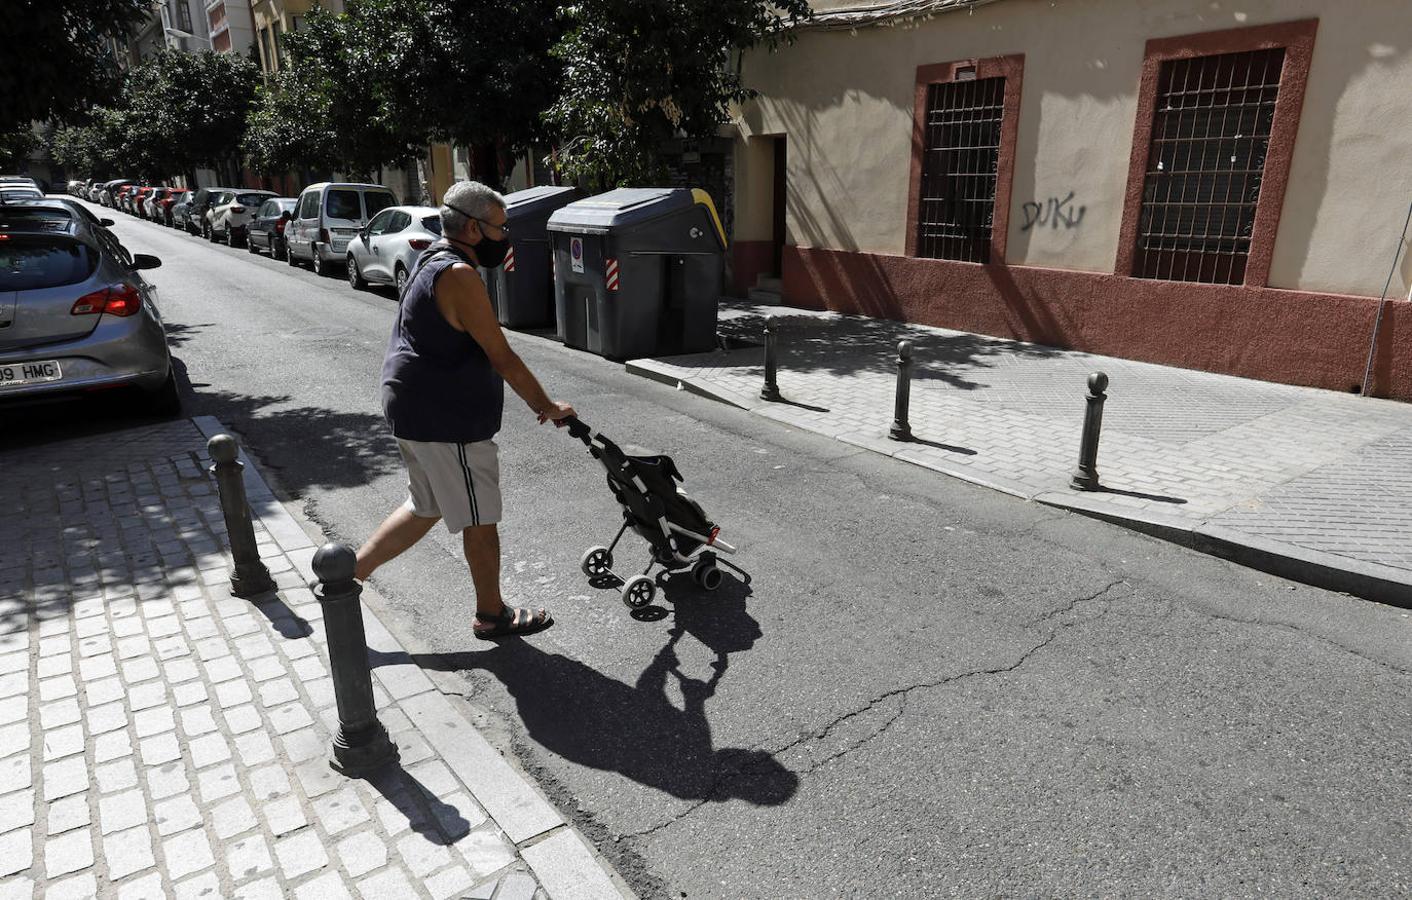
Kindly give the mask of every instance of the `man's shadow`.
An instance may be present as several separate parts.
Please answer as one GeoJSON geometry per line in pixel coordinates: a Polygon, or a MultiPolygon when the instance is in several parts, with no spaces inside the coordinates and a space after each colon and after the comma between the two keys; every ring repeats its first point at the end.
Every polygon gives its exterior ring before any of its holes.
{"type": "Polygon", "coordinates": [[[680,591],[669,639],[633,684],[617,681],[574,659],[543,650],[531,640],[504,638],[487,651],[413,655],[412,661],[424,668],[446,671],[484,671],[499,679],[514,699],[528,735],[546,749],[570,761],[596,769],[613,771],[682,799],[717,801],[740,799],[758,805],[776,805],[789,800],[797,790],[798,778],[765,751],[737,748],[715,748],[705,710],[727,668],[730,654],[748,651],[762,634],[758,624],[744,609],[750,587],[729,576],[715,593],[680,591]],[[688,634],[716,652],[709,679],[696,679],[681,670],[675,647],[688,634]],[[666,691],[669,677],[675,679],[685,702],[680,710],[670,702],[666,691]]]}

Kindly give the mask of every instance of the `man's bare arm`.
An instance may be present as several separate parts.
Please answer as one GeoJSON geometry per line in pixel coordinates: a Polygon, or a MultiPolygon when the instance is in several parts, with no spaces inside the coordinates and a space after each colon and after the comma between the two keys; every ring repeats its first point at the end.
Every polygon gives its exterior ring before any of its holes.
{"type": "Polygon", "coordinates": [[[497,320],[485,287],[478,274],[470,266],[454,265],[437,281],[436,296],[438,307],[453,326],[469,334],[480,345],[494,368],[540,419],[557,421],[575,414],[571,406],[551,400],[536,377],[509,344],[497,320]]]}

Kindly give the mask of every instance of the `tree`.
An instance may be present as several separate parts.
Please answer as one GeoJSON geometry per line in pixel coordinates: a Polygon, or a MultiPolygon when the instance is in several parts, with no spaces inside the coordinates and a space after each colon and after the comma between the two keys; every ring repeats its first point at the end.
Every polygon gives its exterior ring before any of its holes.
{"type": "Polygon", "coordinates": [[[556,161],[565,174],[601,190],[618,184],[655,181],[663,175],[658,155],[659,145],[682,132],[688,137],[711,137],[728,118],[730,106],[755,95],[742,84],[738,69],[730,65],[732,55],[761,44],[772,50],[788,37],[788,29],[811,15],[807,0],[583,0],[564,10],[568,27],[553,52],[564,64],[561,93],[545,117],[561,141],[556,161]]]}
{"type": "Polygon", "coordinates": [[[32,152],[40,145],[40,138],[31,127],[19,127],[10,132],[0,133],[0,172],[9,172],[20,171],[28,161],[32,152]]]}
{"type": "Polygon", "coordinates": [[[165,51],[152,56],[130,72],[123,91],[124,136],[131,163],[141,175],[157,180],[181,173],[193,178],[196,167],[209,167],[235,175],[240,161],[239,150],[259,82],[259,68],[245,56],[207,51],[191,53],[165,51]]]}
{"type": "Polygon", "coordinates": [[[0,31],[6,44],[0,59],[0,133],[9,133],[34,121],[51,120],[66,122],[81,119],[93,104],[111,102],[118,90],[118,69],[109,49],[109,40],[124,38],[130,29],[152,13],[151,0],[4,0],[0,5],[0,31]]]}
{"type": "Polygon", "coordinates": [[[53,141],[53,154],[56,160],[70,172],[94,177],[111,176],[127,177],[129,173],[123,117],[117,110],[100,107],[92,110],[84,124],[67,125],[56,129],[53,141]]]}
{"type": "Polygon", "coordinates": [[[251,114],[245,148],[259,169],[273,173],[296,168],[343,169],[362,177],[374,177],[384,166],[399,165],[415,157],[426,140],[425,130],[397,99],[400,76],[388,70],[391,64],[386,41],[392,39],[389,30],[400,24],[405,30],[422,8],[418,2],[407,2],[405,14],[395,7],[365,12],[369,4],[353,2],[345,14],[332,14],[318,7],[311,10],[302,29],[284,36],[289,58],[270,86],[260,92],[258,104],[251,114]]]}
{"type": "MultiPolygon", "coordinates": [[[[361,0],[357,8],[374,25],[368,30],[387,59],[385,70],[401,76],[385,85],[380,100],[385,111],[410,115],[431,138],[469,147],[492,147],[503,157],[525,150],[548,135],[541,115],[557,98],[563,67],[550,52],[564,31],[555,0],[417,0],[361,0]]],[[[482,179],[497,181],[492,173],[480,172],[482,179]]]]}

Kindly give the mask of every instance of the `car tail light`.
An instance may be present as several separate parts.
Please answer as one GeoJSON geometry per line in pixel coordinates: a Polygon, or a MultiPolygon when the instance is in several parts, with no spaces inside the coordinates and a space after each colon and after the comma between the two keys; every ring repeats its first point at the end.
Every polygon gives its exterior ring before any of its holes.
{"type": "Polygon", "coordinates": [[[422,251],[426,249],[430,246],[431,242],[430,240],[418,238],[409,239],[409,245],[413,250],[422,251]]]}
{"type": "Polygon", "coordinates": [[[141,309],[141,295],[133,285],[121,284],[95,291],[80,297],[71,308],[71,315],[107,314],[123,317],[131,316],[141,309]]]}
{"type": "Polygon", "coordinates": [[[319,232],[321,243],[331,243],[330,233],[327,228],[321,228],[319,232]]]}
{"type": "Polygon", "coordinates": [[[277,220],[275,224],[276,233],[283,234],[286,224],[286,220],[281,218],[282,219],[277,220]]]}
{"type": "Polygon", "coordinates": [[[234,206],[231,208],[231,212],[236,213],[241,213],[245,212],[245,208],[242,206],[234,206]]]}

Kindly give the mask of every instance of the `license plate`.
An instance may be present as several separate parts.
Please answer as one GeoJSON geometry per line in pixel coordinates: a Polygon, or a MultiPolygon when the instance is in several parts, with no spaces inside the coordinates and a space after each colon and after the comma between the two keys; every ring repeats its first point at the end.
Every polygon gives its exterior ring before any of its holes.
{"type": "Polygon", "coordinates": [[[60,365],[57,361],[33,361],[21,363],[0,364],[0,387],[58,381],[63,377],[60,365]]]}

